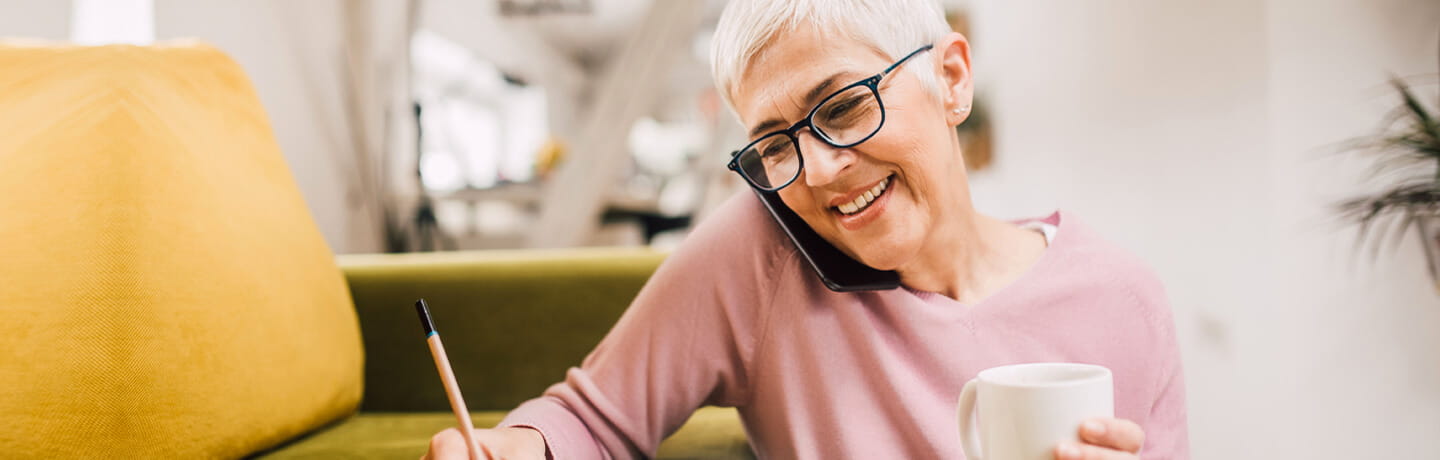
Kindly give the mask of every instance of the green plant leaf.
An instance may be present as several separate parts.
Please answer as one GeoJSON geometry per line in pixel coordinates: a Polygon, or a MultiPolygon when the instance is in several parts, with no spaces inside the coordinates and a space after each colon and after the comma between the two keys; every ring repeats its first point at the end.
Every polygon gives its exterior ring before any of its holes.
{"type": "Polygon", "coordinates": [[[1392,77],[1390,83],[1400,95],[1401,104],[1385,116],[1377,134],[1351,139],[1342,144],[1340,151],[1375,158],[1366,169],[1368,181],[1387,185],[1381,191],[1348,199],[1336,204],[1337,215],[1343,220],[1358,225],[1356,251],[1370,249],[1371,257],[1376,258],[1389,241],[1389,248],[1397,248],[1411,227],[1417,227],[1421,215],[1432,215],[1440,210],[1440,123],[1415,94],[1409,84],[1397,77],[1392,77]]]}
{"type": "Polygon", "coordinates": [[[1415,96],[1408,85],[1402,80],[1398,78],[1392,78],[1391,82],[1401,94],[1404,105],[1416,125],[1415,132],[1427,137],[1431,144],[1440,143],[1440,132],[1437,132],[1437,127],[1435,121],[1415,96]]]}

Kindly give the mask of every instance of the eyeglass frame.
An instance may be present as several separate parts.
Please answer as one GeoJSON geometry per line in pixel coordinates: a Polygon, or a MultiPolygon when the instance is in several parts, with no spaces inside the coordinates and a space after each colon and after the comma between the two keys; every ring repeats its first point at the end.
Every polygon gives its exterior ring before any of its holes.
{"type": "Polygon", "coordinates": [[[737,173],[755,189],[766,192],[777,192],[793,183],[804,169],[804,157],[800,149],[798,133],[802,128],[809,128],[811,133],[818,139],[834,148],[850,148],[865,142],[877,134],[884,126],[886,119],[884,104],[879,91],[879,84],[887,76],[901,65],[913,57],[934,47],[934,44],[926,44],[909,53],[892,64],[879,73],[840,88],[819,101],[812,108],[804,118],[787,128],[765,133],[738,150],[732,152],[727,168],[737,173]],[[876,100],[877,107],[880,111],[880,121],[872,132],[857,141],[846,144],[841,144],[834,141],[822,130],[814,129],[813,118],[820,108],[841,94],[859,86],[863,86],[869,89],[876,100]],[[794,175],[782,184],[771,188],[762,187],[741,168],[738,161],[739,155],[764,140],[779,134],[785,134],[794,146],[798,164],[794,175]]]}

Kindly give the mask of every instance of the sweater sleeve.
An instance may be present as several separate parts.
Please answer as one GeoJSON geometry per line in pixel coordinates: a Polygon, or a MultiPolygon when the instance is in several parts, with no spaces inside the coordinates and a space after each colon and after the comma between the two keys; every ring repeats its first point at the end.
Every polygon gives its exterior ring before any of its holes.
{"type": "Polygon", "coordinates": [[[1139,458],[1161,460],[1180,459],[1190,459],[1185,385],[1181,355],[1175,333],[1175,326],[1168,300],[1159,282],[1155,280],[1145,296],[1151,303],[1152,327],[1159,332],[1156,336],[1155,357],[1150,361],[1154,364],[1156,377],[1153,402],[1143,426],[1146,438],[1139,458]]]}
{"type": "Polygon", "coordinates": [[[661,440],[679,428],[697,408],[706,405],[739,406],[749,398],[749,363],[761,331],[763,316],[773,281],[769,279],[777,252],[773,229],[754,198],[741,193],[724,204],[696,228],[677,251],[663,262],[619,321],[578,368],[570,368],[564,381],[551,386],[541,397],[526,402],[506,416],[499,426],[528,426],[541,432],[553,459],[603,459],[653,456],[661,440]]]}

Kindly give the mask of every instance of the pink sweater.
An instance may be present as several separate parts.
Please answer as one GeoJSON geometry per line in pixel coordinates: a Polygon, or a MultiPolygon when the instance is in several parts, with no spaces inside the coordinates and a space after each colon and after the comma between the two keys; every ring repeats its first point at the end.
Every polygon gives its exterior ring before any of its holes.
{"type": "Polygon", "coordinates": [[[838,293],[827,290],[749,191],[738,194],[700,224],[680,248],[662,264],[615,327],[578,368],[569,369],[566,379],[511,412],[500,426],[529,426],[540,430],[556,460],[647,457],[699,407],[709,405],[738,407],[751,443],[760,458],[791,459],[894,458],[961,458],[956,408],[961,386],[984,368],[1023,362],[1062,361],[1101,364],[1114,371],[1116,416],[1138,422],[1147,434],[1142,459],[1188,458],[1185,392],[1172,318],[1160,281],[1139,260],[1104,240],[1066,212],[1045,219],[1059,227],[1055,238],[1035,265],[1018,280],[977,305],[965,305],[942,295],[905,289],[859,293],[838,293]]]}

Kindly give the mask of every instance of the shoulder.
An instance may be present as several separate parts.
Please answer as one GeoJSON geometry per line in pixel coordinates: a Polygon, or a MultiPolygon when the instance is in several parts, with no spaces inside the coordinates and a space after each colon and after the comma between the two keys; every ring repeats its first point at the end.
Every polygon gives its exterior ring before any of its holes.
{"type": "Polygon", "coordinates": [[[1053,247],[1060,257],[1055,276],[1067,281],[1056,294],[1083,304],[1086,310],[1076,317],[1095,320],[1096,334],[1102,334],[1105,340],[1095,340],[1097,336],[1088,336],[1092,343],[1099,343],[1099,357],[1091,358],[1115,371],[1116,399],[1116,415],[1134,420],[1145,428],[1148,438],[1184,443],[1184,388],[1182,364],[1173,314],[1161,277],[1142,258],[1105,238],[1073,214],[1062,213],[1053,247]]]}
{"type": "Polygon", "coordinates": [[[1051,247],[1056,251],[1062,277],[1069,278],[1076,283],[1075,288],[1097,293],[1125,305],[1138,309],[1138,313],[1149,320],[1169,322],[1171,314],[1163,282],[1153,268],[1139,256],[1104,237],[1080,218],[1070,212],[1059,212],[1058,217],[1057,233],[1051,247]]]}
{"type": "Polygon", "coordinates": [[[661,267],[661,272],[690,277],[701,277],[728,288],[741,289],[747,288],[768,290],[785,270],[785,264],[793,260],[796,253],[794,246],[783,234],[753,192],[747,189],[736,193],[702,219],[661,267]]]}

